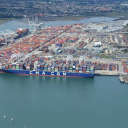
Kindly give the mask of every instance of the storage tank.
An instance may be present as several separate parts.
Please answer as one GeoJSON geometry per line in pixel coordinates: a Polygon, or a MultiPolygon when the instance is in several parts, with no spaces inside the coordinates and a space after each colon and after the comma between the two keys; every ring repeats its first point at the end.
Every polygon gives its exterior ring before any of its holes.
{"type": "Polygon", "coordinates": [[[105,53],[108,54],[110,52],[107,50],[105,50],[105,53]]]}

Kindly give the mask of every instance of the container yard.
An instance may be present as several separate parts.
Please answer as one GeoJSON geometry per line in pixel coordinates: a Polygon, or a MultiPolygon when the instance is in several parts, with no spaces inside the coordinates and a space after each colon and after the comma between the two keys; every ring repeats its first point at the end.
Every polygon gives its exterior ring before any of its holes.
{"type": "MultiPolygon", "coordinates": [[[[23,70],[30,71],[28,70],[39,71],[55,72],[78,73],[84,73],[88,74],[91,73],[97,75],[120,75],[121,72],[128,73],[128,62],[123,62],[117,58],[116,60],[108,56],[114,56],[112,48],[110,44],[111,35],[104,33],[104,29],[108,29],[108,27],[104,27],[103,22],[100,27],[94,27],[94,26],[98,24],[92,24],[94,28],[90,28],[88,24],[80,24],[66,25],[54,27],[46,27],[31,33],[28,29],[19,29],[16,31],[19,35],[11,42],[6,46],[0,46],[0,68],[8,70],[23,70]],[[97,31],[91,31],[94,29],[101,29],[97,31]],[[108,58],[101,57],[106,55],[108,58]],[[100,45],[95,45],[100,42],[100,45]],[[99,32],[102,30],[102,33],[99,32]],[[88,30],[93,29],[90,31],[88,30]]],[[[4,41],[4,38],[0,40],[4,41]]]]}

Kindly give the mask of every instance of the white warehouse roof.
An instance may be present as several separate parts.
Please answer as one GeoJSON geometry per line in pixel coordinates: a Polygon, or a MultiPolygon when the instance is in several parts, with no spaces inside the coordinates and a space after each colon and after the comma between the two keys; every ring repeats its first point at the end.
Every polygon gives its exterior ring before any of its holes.
{"type": "Polygon", "coordinates": [[[101,45],[101,42],[95,42],[94,45],[96,46],[97,45],[101,45]]]}

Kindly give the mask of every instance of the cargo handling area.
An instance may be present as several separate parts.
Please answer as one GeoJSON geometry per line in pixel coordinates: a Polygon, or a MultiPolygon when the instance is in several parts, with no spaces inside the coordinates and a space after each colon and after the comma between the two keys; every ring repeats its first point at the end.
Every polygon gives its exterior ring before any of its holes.
{"type": "MultiPolygon", "coordinates": [[[[105,25],[102,23],[90,23],[88,24],[79,24],[65,25],[54,27],[55,26],[41,28],[34,31],[30,31],[30,33],[28,29],[18,29],[17,32],[20,36],[15,37],[13,41],[12,40],[7,44],[0,47],[0,71],[2,72],[18,74],[23,75],[34,75],[49,76],[72,77],[93,77],[96,75],[108,75],[112,76],[119,75],[123,72],[126,73],[128,72],[127,60],[114,57],[117,51],[113,51],[114,47],[110,45],[111,41],[111,33],[107,32],[108,28],[103,26],[105,25]],[[100,26],[97,31],[89,26],[100,26]]],[[[3,37],[1,41],[4,41],[3,37]]]]}

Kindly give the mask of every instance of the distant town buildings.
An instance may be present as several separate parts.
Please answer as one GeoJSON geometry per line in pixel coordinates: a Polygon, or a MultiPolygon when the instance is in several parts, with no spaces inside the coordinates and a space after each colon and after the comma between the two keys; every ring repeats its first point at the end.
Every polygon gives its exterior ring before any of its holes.
{"type": "Polygon", "coordinates": [[[4,0],[1,0],[0,5],[0,18],[5,18],[14,17],[18,18],[19,17],[23,17],[26,15],[37,15],[41,17],[45,17],[52,16],[52,17],[56,16],[60,17],[69,16],[97,16],[106,15],[107,12],[120,12],[124,9],[126,10],[127,8],[128,7],[122,8],[119,6],[125,5],[127,6],[127,3],[119,3],[119,1],[115,1],[111,3],[107,3],[106,1],[87,1],[81,2],[74,0],[76,1],[60,0],[52,0],[49,2],[44,1],[40,0],[36,1],[32,1],[28,0],[24,1],[20,0],[20,1],[15,0],[8,2],[4,0]]]}

